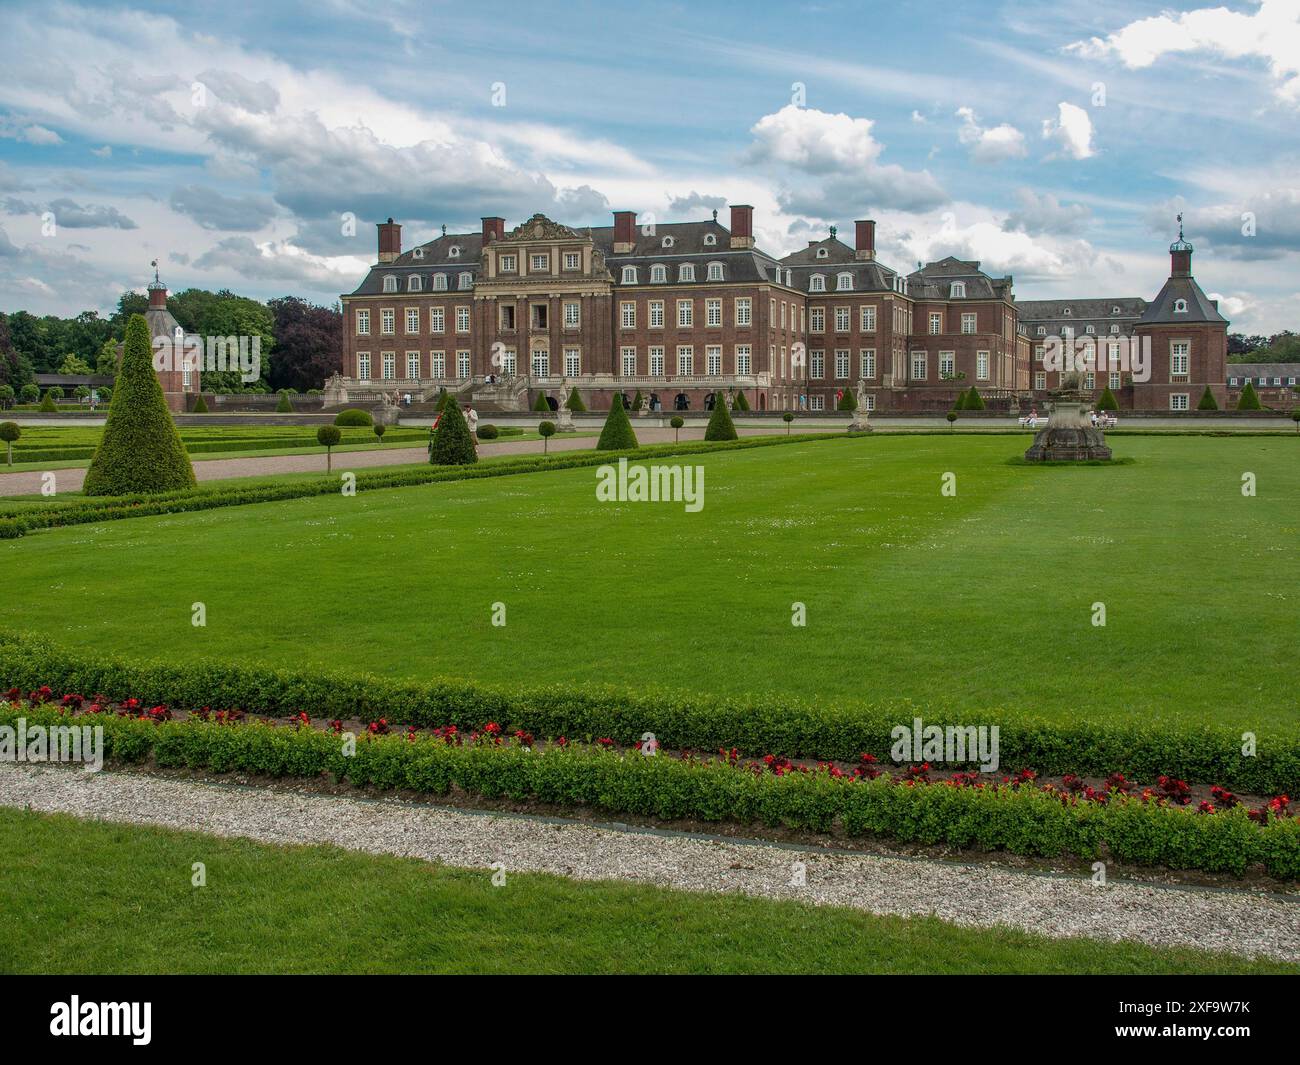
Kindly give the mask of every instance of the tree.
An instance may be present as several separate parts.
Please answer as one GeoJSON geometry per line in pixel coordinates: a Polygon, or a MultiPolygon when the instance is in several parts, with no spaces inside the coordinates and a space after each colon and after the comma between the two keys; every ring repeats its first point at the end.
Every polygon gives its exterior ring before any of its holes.
{"type": "Polygon", "coordinates": [[[322,386],[331,374],[342,371],[343,343],[342,315],[339,310],[313,304],[294,296],[270,300],[266,305],[272,315],[275,353],[270,361],[269,382],[275,388],[292,387],[301,391],[322,386]]]}
{"type": "Polygon", "coordinates": [[[79,385],[74,390],[73,395],[80,401],[89,397],[91,391],[88,385],[79,385]]]}
{"type": "Polygon", "coordinates": [[[373,432],[377,438],[377,442],[382,446],[382,440],[386,430],[386,425],[380,423],[373,425],[373,432]]]}
{"type": "Polygon", "coordinates": [[[12,457],[12,446],[21,436],[21,429],[17,424],[11,421],[0,423],[0,439],[6,443],[7,455],[7,464],[12,466],[13,462],[12,457]]]}
{"type": "Polygon", "coordinates": [[[8,409],[14,404],[16,397],[16,393],[13,387],[8,384],[0,384],[0,409],[8,409]]]}
{"type": "Polygon", "coordinates": [[[65,397],[65,393],[62,387],[56,385],[47,389],[47,395],[53,398],[56,402],[63,399],[65,397]]]}
{"type": "Polygon", "coordinates": [[[950,426],[950,430],[954,428],[954,424],[958,418],[958,412],[954,409],[947,412],[946,418],[950,426]]]}
{"type": "Polygon", "coordinates": [[[705,441],[728,441],[737,439],[737,433],[726,403],[725,398],[719,397],[715,403],[704,436],[705,441]]]}
{"type": "Polygon", "coordinates": [[[193,468],[168,409],[152,361],[152,349],[148,326],[144,316],[134,315],[127,326],[123,356],[102,438],[88,469],[82,493],[91,496],[165,492],[193,487],[196,483],[193,468]]]}
{"type": "Polygon", "coordinates": [[[1241,411],[1254,410],[1261,410],[1262,406],[1258,395],[1251,381],[1247,380],[1238,400],[1237,410],[1241,411]]]}
{"type": "Polygon", "coordinates": [[[837,408],[840,412],[854,412],[857,408],[857,404],[855,394],[850,390],[845,388],[842,393],[837,408]]]}
{"type": "Polygon", "coordinates": [[[332,471],[332,447],[338,445],[342,436],[341,431],[336,425],[322,425],[317,430],[316,437],[319,444],[327,449],[327,474],[332,471]]]}
{"type": "Polygon", "coordinates": [[[606,451],[636,449],[639,445],[623,405],[621,393],[615,393],[612,403],[597,444],[596,450],[606,451]]]}
{"type": "Polygon", "coordinates": [[[105,341],[97,355],[95,366],[95,373],[102,376],[111,376],[116,374],[117,368],[117,342],[111,338],[105,341]]]}
{"type": "Polygon", "coordinates": [[[750,407],[746,395],[743,390],[737,392],[735,396],[735,404],[734,409],[742,411],[749,411],[750,407]]]}
{"type": "Polygon", "coordinates": [[[15,347],[11,335],[8,316],[0,311],[0,384],[11,386],[16,392],[33,381],[33,371],[30,359],[15,347]]]}
{"type": "Polygon", "coordinates": [[[1296,422],[1297,433],[1300,433],[1300,408],[1292,411],[1291,416],[1292,420],[1296,422]]]}
{"type": "Polygon", "coordinates": [[[574,386],[565,404],[568,410],[572,412],[586,412],[587,409],[575,385],[574,386]]]}
{"type": "Polygon", "coordinates": [[[40,397],[40,389],[35,383],[26,383],[19,390],[19,398],[21,403],[28,404],[36,402],[40,397]]]}
{"type": "Polygon", "coordinates": [[[684,424],[684,420],[681,416],[675,415],[670,420],[670,426],[674,429],[675,435],[675,442],[679,442],[679,433],[684,424]]]}
{"type": "Polygon", "coordinates": [[[541,412],[549,412],[550,408],[544,391],[539,391],[537,398],[533,405],[533,410],[541,412]]]}
{"type": "Polygon", "coordinates": [[[556,424],[548,420],[542,420],[538,427],[538,431],[544,442],[544,454],[548,454],[549,438],[555,434],[557,430],[556,424]]]}
{"type": "Polygon", "coordinates": [[[791,424],[796,416],[791,412],[788,411],[782,414],[782,420],[787,424],[787,435],[789,435],[791,430],[791,424]]]}
{"type": "Polygon", "coordinates": [[[430,462],[435,465],[468,465],[476,463],[478,459],[476,448],[465,419],[455,399],[449,396],[440,419],[438,429],[434,436],[430,454],[430,462]]]}
{"type": "Polygon", "coordinates": [[[202,394],[198,394],[194,405],[192,409],[192,413],[208,413],[209,409],[202,394]]]}
{"type": "Polygon", "coordinates": [[[288,393],[281,391],[276,408],[276,413],[292,413],[293,409],[288,393]]]}
{"type": "Polygon", "coordinates": [[[1209,386],[1207,385],[1197,405],[1197,410],[1208,411],[1220,410],[1219,406],[1209,386]]]}
{"type": "Polygon", "coordinates": [[[75,354],[69,353],[65,357],[58,370],[59,374],[89,376],[94,372],[90,364],[75,354]]]}
{"type": "Polygon", "coordinates": [[[978,392],[976,386],[972,385],[968,392],[964,410],[985,410],[986,406],[982,397],[978,392]]]}
{"type": "Polygon", "coordinates": [[[1118,411],[1118,404],[1116,398],[1108,385],[1098,400],[1096,406],[1097,411],[1118,411]]]}

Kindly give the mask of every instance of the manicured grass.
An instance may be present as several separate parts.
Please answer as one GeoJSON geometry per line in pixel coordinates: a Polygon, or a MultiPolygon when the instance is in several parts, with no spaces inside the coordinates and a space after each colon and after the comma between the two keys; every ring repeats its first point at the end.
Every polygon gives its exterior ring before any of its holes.
{"type": "Polygon", "coordinates": [[[1300,585],[1300,466],[1295,439],[1125,438],[1115,451],[1137,461],[1122,466],[1036,469],[1008,465],[1020,438],[875,437],[685,458],[706,470],[705,507],[691,514],[680,504],[598,503],[593,469],[583,469],[266,504],[41,532],[0,544],[0,561],[22,591],[0,605],[0,624],[46,632],[67,645],[139,658],[244,660],[357,669],[417,679],[442,674],[499,682],[596,681],[722,693],[915,701],[932,721],[953,710],[977,724],[980,710],[1013,705],[1056,717],[1218,720],[1247,727],[1300,725],[1294,697],[1295,588],[1300,585]],[[1241,495],[1242,472],[1257,474],[1258,496],[1241,495]],[[194,602],[206,603],[207,627],[190,625],[194,602]],[[793,603],[807,607],[807,627],[791,626],[793,603]],[[946,472],[956,474],[956,497],[940,494],[946,472]],[[507,625],[490,623],[496,602],[506,604],[507,625]],[[1094,603],[1105,603],[1106,627],[1093,626],[1094,603]]]}
{"type": "Polygon", "coordinates": [[[732,896],[700,895],[618,883],[582,883],[536,874],[508,873],[505,886],[493,887],[490,871],[453,869],[408,859],[357,854],[330,847],[272,847],[245,841],[0,809],[0,970],[9,973],[295,973],[467,972],[472,973],[919,973],[1298,973],[1300,967],[1247,961],[1224,955],[1080,939],[1056,940],[1008,930],[961,929],[934,919],[878,917],[850,910],[732,896]],[[206,887],[191,884],[193,862],[205,863],[206,887]]]}

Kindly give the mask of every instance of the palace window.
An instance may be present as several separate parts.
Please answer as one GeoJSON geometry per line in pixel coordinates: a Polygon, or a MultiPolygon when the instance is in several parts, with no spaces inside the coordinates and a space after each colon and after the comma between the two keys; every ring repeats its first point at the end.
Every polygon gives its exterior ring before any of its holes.
{"type": "Polygon", "coordinates": [[[382,380],[394,380],[396,376],[395,365],[395,352],[381,352],[382,362],[382,380]]]}
{"type": "Polygon", "coordinates": [[[1171,357],[1170,370],[1171,376],[1187,375],[1189,371],[1189,342],[1172,342],[1171,347],[1171,357]]]}
{"type": "Polygon", "coordinates": [[[650,376],[660,377],[665,376],[665,349],[661,346],[653,346],[648,349],[649,357],[649,372],[650,376]]]}
{"type": "Polygon", "coordinates": [[[876,332],[876,321],[877,309],[873,304],[872,306],[862,306],[860,309],[860,328],[862,332],[876,332]]]}
{"type": "Polygon", "coordinates": [[[913,352],[911,358],[911,376],[913,380],[922,381],[926,380],[927,376],[927,352],[913,352]]]}
{"type": "Polygon", "coordinates": [[[575,347],[564,348],[564,372],[566,377],[575,377],[581,375],[581,358],[580,349],[575,347]]]}
{"type": "Polygon", "coordinates": [[[824,410],[824,397],[820,395],[814,395],[809,398],[810,411],[820,411],[824,410]]]}
{"type": "Polygon", "coordinates": [[[442,307],[434,307],[430,309],[430,332],[440,334],[445,331],[445,309],[442,307]]]}
{"type": "Polygon", "coordinates": [[[742,326],[750,326],[752,321],[752,303],[750,298],[738,298],[736,301],[736,324],[742,326]]]}
{"type": "Polygon", "coordinates": [[[722,299],[708,299],[706,302],[706,325],[710,327],[720,327],[722,324],[722,299]]]}
{"type": "Polygon", "coordinates": [[[850,352],[846,349],[838,349],[834,351],[835,367],[835,375],[836,379],[847,379],[849,376],[850,364],[850,352]]]}
{"type": "Polygon", "coordinates": [[[367,352],[357,352],[357,374],[359,380],[369,380],[371,377],[371,355],[367,352]]]}
{"type": "Polygon", "coordinates": [[[718,376],[721,374],[722,352],[721,346],[706,346],[706,374],[709,376],[718,376]]]}
{"type": "Polygon", "coordinates": [[[651,300],[648,305],[649,322],[648,323],[650,328],[662,329],[664,326],[664,302],[661,300],[651,300]]]}
{"type": "Polygon", "coordinates": [[[512,273],[517,271],[517,263],[516,256],[512,254],[504,254],[499,257],[498,264],[499,272],[512,273]]]}
{"type": "Polygon", "coordinates": [[[703,242],[705,246],[715,246],[717,242],[716,235],[712,233],[707,233],[704,237],[703,242]]]}
{"type": "Polygon", "coordinates": [[[963,313],[961,317],[961,332],[964,334],[975,334],[977,326],[977,316],[973,313],[963,313]]]}
{"type": "Polygon", "coordinates": [[[693,326],[693,300],[677,300],[677,323],[678,327],[689,327],[693,326]]]}
{"type": "Polygon", "coordinates": [[[736,367],[736,374],[740,376],[748,376],[752,374],[752,366],[751,345],[737,345],[735,349],[736,367]]]}
{"type": "Polygon", "coordinates": [[[550,259],[549,254],[542,253],[540,254],[532,254],[530,258],[530,272],[535,273],[548,273],[550,269],[550,259]]]}
{"type": "Polygon", "coordinates": [[[581,253],[577,252],[566,252],[564,256],[564,270],[571,271],[579,270],[581,266],[581,253]]]}
{"type": "Polygon", "coordinates": [[[358,309],[356,312],[356,331],[358,335],[369,335],[370,331],[370,311],[366,309],[358,309]]]}
{"type": "Polygon", "coordinates": [[[964,298],[966,294],[965,283],[961,281],[956,281],[951,283],[950,288],[950,298],[964,298]]]}
{"type": "Polygon", "coordinates": [[[502,332],[513,332],[516,328],[516,306],[513,304],[503,303],[499,305],[499,327],[502,332]]]}
{"type": "Polygon", "coordinates": [[[637,284],[637,268],[634,266],[624,266],[622,269],[622,284],[637,284]]]}
{"type": "Polygon", "coordinates": [[[1109,372],[1108,379],[1108,386],[1113,390],[1121,388],[1121,375],[1119,371],[1113,370],[1109,372]]]}
{"type": "Polygon", "coordinates": [[[446,291],[449,287],[446,273],[438,273],[433,276],[433,291],[446,291]]]}
{"type": "Polygon", "coordinates": [[[990,376],[990,355],[988,351],[978,351],[976,354],[976,374],[977,380],[988,381],[990,376]]]}
{"type": "Polygon", "coordinates": [[[621,327],[625,329],[634,329],[636,326],[636,306],[635,302],[629,301],[621,303],[621,327]]]}
{"type": "Polygon", "coordinates": [[[825,292],[825,276],[820,274],[813,274],[810,279],[810,292],[825,292]]]}
{"type": "Polygon", "coordinates": [[[411,308],[406,310],[405,315],[406,334],[415,334],[419,332],[420,326],[419,318],[420,317],[418,308],[411,308]]]}
{"type": "Polygon", "coordinates": [[[468,272],[461,272],[458,276],[458,286],[460,290],[470,290],[472,287],[472,273],[468,272]]]}
{"type": "Polygon", "coordinates": [[[392,335],[395,331],[395,312],[391,309],[383,309],[381,312],[381,333],[385,335],[392,335]]]}
{"type": "Polygon", "coordinates": [[[955,353],[950,351],[941,351],[938,355],[938,363],[939,375],[941,379],[951,379],[955,371],[955,353]]]}
{"type": "Polygon", "coordinates": [[[431,354],[431,376],[435,379],[444,379],[446,376],[446,356],[444,351],[433,351],[431,354]]]}
{"type": "Polygon", "coordinates": [[[668,235],[663,237],[660,245],[664,248],[670,248],[674,246],[675,240],[672,236],[668,235]]]}
{"type": "Polygon", "coordinates": [[[654,264],[651,268],[650,279],[652,283],[665,283],[667,280],[667,271],[665,266],[661,264],[654,264]]]}
{"type": "Polygon", "coordinates": [[[383,293],[394,293],[398,291],[398,281],[396,277],[392,275],[386,275],[383,279],[383,293]]]}
{"type": "Polygon", "coordinates": [[[461,249],[458,245],[452,245],[448,250],[449,258],[455,259],[460,257],[461,249]]]}
{"type": "MultiPolygon", "coordinates": [[[[461,379],[466,379],[470,377],[471,369],[471,353],[467,350],[458,350],[457,355],[457,376],[461,379]]],[[[516,359],[514,349],[508,349],[503,354],[503,372],[513,376],[516,368],[516,359]]]]}
{"type": "Polygon", "coordinates": [[[413,352],[407,351],[407,379],[416,380],[420,378],[420,353],[417,351],[413,352]]]}
{"type": "Polygon", "coordinates": [[[549,351],[546,349],[534,349],[532,352],[531,360],[532,376],[540,378],[548,378],[550,374],[549,351]]]}
{"type": "Polygon", "coordinates": [[[677,350],[678,374],[681,376],[690,376],[694,374],[693,353],[693,346],[679,346],[677,350]]]}
{"type": "Polygon", "coordinates": [[[876,375],[876,354],[875,349],[862,349],[860,352],[860,377],[867,379],[875,379],[876,375]]]}
{"type": "Polygon", "coordinates": [[[1034,388],[1041,391],[1046,389],[1046,373],[1042,371],[1037,371],[1034,376],[1034,388]]]}
{"type": "Polygon", "coordinates": [[[824,379],[825,375],[825,355],[823,350],[814,350],[809,353],[809,376],[813,379],[824,379]]]}
{"type": "Polygon", "coordinates": [[[835,310],[835,331],[838,333],[848,333],[851,327],[851,309],[847,307],[837,307],[835,310]]]}
{"type": "Polygon", "coordinates": [[[695,280],[695,269],[693,264],[688,263],[684,263],[679,266],[679,281],[683,282],[695,280]]]}
{"type": "Polygon", "coordinates": [[[420,292],[422,289],[422,279],[420,275],[413,274],[408,277],[408,291],[413,292],[420,292]]]}
{"type": "Polygon", "coordinates": [[[456,309],[456,333],[468,333],[470,330],[470,308],[466,306],[458,306],[456,309]]]}
{"type": "Polygon", "coordinates": [[[825,316],[825,310],[821,307],[815,307],[810,309],[810,321],[809,332],[819,334],[824,332],[825,316]]]}
{"type": "Polygon", "coordinates": [[[1176,299],[1174,305],[1174,313],[1187,313],[1188,307],[1187,301],[1184,299],[1176,299]]]}
{"type": "Polygon", "coordinates": [[[724,281],[724,268],[722,263],[718,262],[710,262],[707,267],[707,279],[710,281],[724,281]]]}
{"type": "Polygon", "coordinates": [[[852,273],[845,272],[837,275],[837,291],[851,291],[853,287],[852,273]]]}
{"type": "Polygon", "coordinates": [[[941,332],[942,324],[942,315],[939,313],[932,313],[929,317],[929,331],[931,335],[936,335],[941,332]]]}
{"type": "Polygon", "coordinates": [[[1169,398],[1171,411],[1187,411],[1189,408],[1189,394],[1171,394],[1169,398]]]}

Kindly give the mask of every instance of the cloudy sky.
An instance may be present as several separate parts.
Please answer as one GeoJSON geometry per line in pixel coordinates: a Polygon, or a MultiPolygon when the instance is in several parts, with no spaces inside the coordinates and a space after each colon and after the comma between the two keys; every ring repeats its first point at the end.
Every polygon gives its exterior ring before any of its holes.
{"type": "Polygon", "coordinates": [[[667,3],[317,0],[309,5],[156,3],[128,5],[6,1],[1,16],[7,64],[0,86],[0,309],[62,314],[111,309],[124,289],[143,288],[155,257],[170,288],[227,288],[263,299],[292,293],[328,303],[355,286],[374,256],[376,220],[401,220],[407,247],[439,230],[477,229],[481,214],[503,214],[511,225],[539,210],[570,225],[609,224],[612,208],[669,221],[703,218],[733,202],[753,203],[760,246],[776,254],[791,251],[835,225],[850,241],[854,218],[876,217],[880,257],[898,269],[948,254],[980,259],[990,272],[1015,274],[1018,297],[1154,295],[1166,276],[1177,211],[1184,210],[1199,280],[1246,333],[1300,326],[1300,0],[1232,0],[1220,6],[1091,0],[1087,3],[975,0],[949,5],[898,0],[667,3]]]}

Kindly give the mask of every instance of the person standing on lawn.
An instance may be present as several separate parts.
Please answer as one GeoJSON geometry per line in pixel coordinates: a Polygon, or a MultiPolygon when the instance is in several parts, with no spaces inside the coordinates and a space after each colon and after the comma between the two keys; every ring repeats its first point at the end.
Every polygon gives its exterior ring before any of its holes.
{"type": "Polygon", "coordinates": [[[479,418],[477,413],[471,405],[466,411],[466,421],[474,444],[478,445],[477,430],[479,418]]]}

